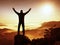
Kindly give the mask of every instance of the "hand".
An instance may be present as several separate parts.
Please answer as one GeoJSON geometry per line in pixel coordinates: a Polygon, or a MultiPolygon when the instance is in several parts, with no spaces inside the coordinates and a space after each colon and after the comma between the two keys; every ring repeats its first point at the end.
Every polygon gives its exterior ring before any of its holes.
{"type": "Polygon", "coordinates": [[[15,9],[13,8],[12,8],[13,10],[15,9]]]}
{"type": "Polygon", "coordinates": [[[28,9],[31,10],[31,9],[32,8],[28,9]]]}

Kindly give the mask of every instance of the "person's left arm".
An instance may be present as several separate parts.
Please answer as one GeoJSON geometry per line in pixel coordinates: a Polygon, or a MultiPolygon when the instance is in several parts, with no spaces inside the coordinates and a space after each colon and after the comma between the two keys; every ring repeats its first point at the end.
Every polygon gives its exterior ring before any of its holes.
{"type": "Polygon", "coordinates": [[[25,16],[31,9],[31,8],[25,13],[24,12],[25,16]]]}

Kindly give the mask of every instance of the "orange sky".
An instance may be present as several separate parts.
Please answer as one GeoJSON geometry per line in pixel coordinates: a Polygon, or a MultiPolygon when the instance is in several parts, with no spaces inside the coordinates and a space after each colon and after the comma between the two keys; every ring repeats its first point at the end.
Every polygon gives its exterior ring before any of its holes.
{"type": "Polygon", "coordinates": [[[14,7],[19,13],[21,9],[23,9],[25,13],[29,8],[33,8],[32,9],[25,17],[25,25],[26,27],[24,28],[29,29],[33,29],[38,27],[42,25],[41,24],[44,22],[53,21],[60,21],[60,1],[58,0],[0,0],[0,25],[5,25],[7,26],[2,26],[4,27],[0,26],[0,28],[8,28],[17,30],[18,18],[18,17],[14,12],[12,9],[14,7]]]}

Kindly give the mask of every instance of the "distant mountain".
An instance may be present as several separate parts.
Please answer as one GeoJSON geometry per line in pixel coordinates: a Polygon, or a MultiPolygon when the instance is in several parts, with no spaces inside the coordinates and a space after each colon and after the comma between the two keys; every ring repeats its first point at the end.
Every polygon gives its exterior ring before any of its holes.
{"type": "Polygon", "coordinates": [[[60,21],[53,21],[49,22],[44,22],[41,27],[42,28],[47,27],[45,28],[53,27],[55,24],[56,29],[58,27],[60,27],[60,21]]]}
{"type": "MultiPolygon", "coordinates": [[[[13,45],[14,41],[14,37],[17,33],[17,32],[10,29],[4,28],[5,29],[0,29],[0,45],[13,45]]],[[[39,38],[43,37],[42,32],[43,31],[37,30],[26,30],[26,32],[25,32],[27,37],[29,37],[29,39],[38,38],[39,38]]],[[[22,32],[21,33],[22,35],[22,32]]]]}
{"type": "MultiPolygon", "coordinates": [[[[5,29],[0,29],[0,39],[2,35],[3,37],[8,39],[9,40],[13,39],[13,38],[17,33],[17,32],[10,29],[4,28],[5,29]]],[[[32,39],[35,38],[39,38],[43,37],[42,34],[43,34],[42,31],[37,29],[32,29],[34,30],[27,30],[25,31],[26,35],[27,36],[32,39]]],[[[22,30],[21,33],[22,35],[22,30]]]]}

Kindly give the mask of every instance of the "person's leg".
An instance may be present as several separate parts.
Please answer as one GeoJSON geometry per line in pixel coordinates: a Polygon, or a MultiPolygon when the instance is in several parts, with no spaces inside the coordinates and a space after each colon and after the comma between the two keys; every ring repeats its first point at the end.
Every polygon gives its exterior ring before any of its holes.
{"type": "Polygon", "coordinates": [[[18,36],[20,33],[20,28],[21,22],[19,22],[18,25],[18,36]]]}
{"type": "Polygon", "coordinates": [[[23,32],[22,30],[23,33],[23,37],[25,34],[25,29],[24,22],[22,22],[22,26],[23,32]]]}

